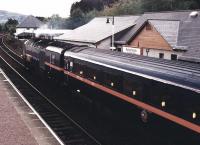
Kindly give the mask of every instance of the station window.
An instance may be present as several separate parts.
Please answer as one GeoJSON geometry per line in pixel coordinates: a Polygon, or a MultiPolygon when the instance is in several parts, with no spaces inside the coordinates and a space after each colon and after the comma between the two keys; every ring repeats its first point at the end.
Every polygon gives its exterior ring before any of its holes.
{"type": "Polygon", "coordinates": [[[122,48],[117,48],[118,53],[119,52],[122,52],[122,48]]]}
{"type": "Polygon", "coordinates": [[[177,55],[175,54],[171,54],[171,60],[177,60],[177,55]]]}
{"type": "Polygon", "coordinates": [[[164,53],[159,53],[159,58],[163,59],[164,57],[164,53]]]}

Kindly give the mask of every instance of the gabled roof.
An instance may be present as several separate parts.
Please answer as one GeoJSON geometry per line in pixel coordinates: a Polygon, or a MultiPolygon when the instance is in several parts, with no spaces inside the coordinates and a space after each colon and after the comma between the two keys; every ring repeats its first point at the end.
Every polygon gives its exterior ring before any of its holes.
{"type": "Polygon", "coordinates": [[[146,13],[141,16],[137,21],[137,24],[125,35],[120,39],[120,41],[124,41],[127,42],[131,41],[132,38],[141,30],[148,20],[162,20],[175,21],[173,20],[178,21],[186,21],[188,19],[189,15],[191,12],[187,11],[183,11],[181,12],[166,12],[150,13],[146,13]]]}
{"type": "Polygon", "coordinates": [[[172,47],[175,47],[177,45],[178,33],[179,25],[179,21],[173,21],[157,20],[149,20],[149,23],[154,26],[154,27],[162,36],[172,47]]]}
{"type": "Polygon", "coordinates": [[[19,28],[38,28],[44,24],[39,20],[33,16],[31,15],[27,17],[16,27],[19,28]]]}
{"type": "Polygon", "coordinates": [[[199,16],[197,18],[189,19],[183,23],[181,28],[180,28],[178,40],[178,46],[187,46],[188,48],[186,54],[185,52],[181,58],[180,56],[180,59],[190,61],[194,61],[200,63],[200,13],[199,11],[199,16]]]}
{"type": "Polygon", "coordinates": [[[141,16],[138,20],[136,25],[128,32],[122,37],[118,40],[119,42],[128,43],[136,36],[147,22],[150,21],[163,36],[173,48],[178,49],[183,49],[188,51],[181,57],[179,58],[183,59],[187,57],[187,61],[190,57],[192,61],[193,60],[195,59],[199,60],[200,56],[200,11],[196,11],[199,13],[196,17],[191,17],[190,15],[192,11],[179,11],[173,12],[166,12],[150,13],[146,13],[141,16]],[[173,34],[173,36],[169,36],[173,33],[170,29],[170,26],[175,32],[179,32],[176,39],[176,34],[173,34]]]}
{"type": "MultiPolygon", "coordinates": [[[[107,17],[98,17],[96,18],[95,18],[88,23],[84,25],[73,30],[72,33],[67,33],[59,37],[58,38],[58,39],[70,41],[87,42],[92,43],[96,43],[107,38],[112,35],[112,22],[108,24],[106,23],[107,19],[107,17]]],[[[115,22],[114,27],[114,32],[115,34],[133,26],[134,26],[136,21],[139,17],[140,16],[117,16],[115,17],[114,18],[115,22]]]]}

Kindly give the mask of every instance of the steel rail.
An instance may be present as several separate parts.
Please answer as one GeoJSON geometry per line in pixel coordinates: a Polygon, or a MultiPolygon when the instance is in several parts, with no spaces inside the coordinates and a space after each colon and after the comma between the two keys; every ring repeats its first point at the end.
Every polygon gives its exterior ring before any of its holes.
{"type": "Polygon", "coordinates": [[[102,144],[94,137],[89,133],[74,120],[68,115],[64,112],[56,105],[50,100],[42,93],[33,85],[25,78],[14,68],[1,56],[0,57],[13,71],[23,80],[31,87],[41,96],[45,99],[54,107],[68,119],[82,131],[97,144],[100,145],[102,144]]]}

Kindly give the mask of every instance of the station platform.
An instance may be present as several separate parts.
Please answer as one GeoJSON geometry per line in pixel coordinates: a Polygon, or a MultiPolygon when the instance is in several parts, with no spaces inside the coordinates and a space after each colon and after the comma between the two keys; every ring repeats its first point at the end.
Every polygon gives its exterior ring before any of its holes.
{"type": "Polygon", "coordinates": [[[38,118],[37,112],[36,112],[29,106],[20,93],[15,87],[12,83],[7,77],[1,69],[0,70],[0,145],[58,145],[63,144],[59,142],[50,130],[49,128],[39,116],[38,118]]]}

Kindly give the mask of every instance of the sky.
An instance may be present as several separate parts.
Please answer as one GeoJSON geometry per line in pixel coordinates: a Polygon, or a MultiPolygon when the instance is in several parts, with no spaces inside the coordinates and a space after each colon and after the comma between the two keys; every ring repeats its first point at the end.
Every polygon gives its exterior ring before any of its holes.
{"type": "Polygon", "coordinates": [[[81,1],[79,0],[0,0],[0,10],[4,10],[12,12],[20,13],[21,14],[38,16],[49,17],[53,15],[54,14],[58,14],[62,17],[68,17],[70,14],[70,9],[72,4],[77,1],[81,1]]]}

